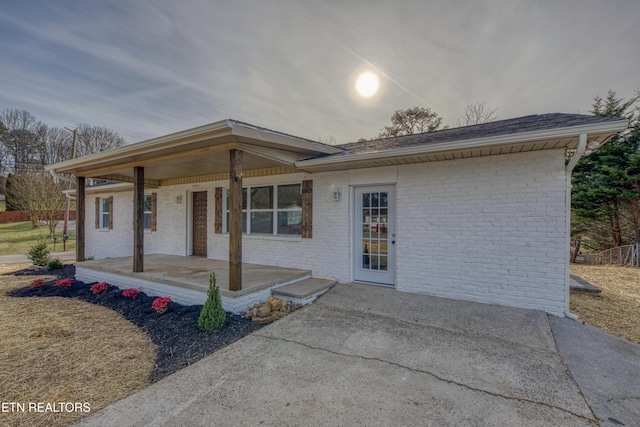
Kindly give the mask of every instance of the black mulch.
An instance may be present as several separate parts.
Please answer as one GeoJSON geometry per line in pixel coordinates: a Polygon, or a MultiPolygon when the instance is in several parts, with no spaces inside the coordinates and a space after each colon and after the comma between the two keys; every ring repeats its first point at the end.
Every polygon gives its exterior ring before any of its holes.
{"type": "MultiPolygon", "coordinates": [[[[189,365],[222,348],[262,327],[240,316],[227,313],[225,325],[218,331],[211,333],[205,333],[198,328],[198,319],[202,305],[184,306],[171,301],[166,312],[158,315],[151,307],[154,298],[141,292],[135,300],[122,296],[122,290],[110,285],[108,290],[98,295],[93,295],[89,290],[92,283],[86,284],[76,280],[69,289],[54,286],[54,281],[49,281],[39,288],[24,287],[9,294],[14,297],[40,297],[55,296],[75,298],[109,308],[119,313],[146,332],[158,347],[156,366],[151,379],[156,381],[189,365]]],[[[59,278],[74,277],[75,269],[74,265],[66,265],[64,269],[51,271],[45,268],[40,270],[26,269],[11,273],[17,275],[55,275],[59,278]]]]}

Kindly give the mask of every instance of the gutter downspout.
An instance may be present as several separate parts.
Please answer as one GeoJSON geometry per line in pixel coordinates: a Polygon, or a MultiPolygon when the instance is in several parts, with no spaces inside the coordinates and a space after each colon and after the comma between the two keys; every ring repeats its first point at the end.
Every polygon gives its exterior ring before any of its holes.
{"type": "Polygon", "coordinates": [[[576,151],[569,161],[565,168],[566,178],[565,203],[566,215],[566,237],[565,286],[565,308],[564,313],[566,317],[574,320],[578,320],[578,316],[570,312],[570,238],[571,216],[571,180],[572,172],[578,161],[582,158],[586,151],[587,147],[587,134],[583,133],[579,135],[578,147],[576,151]]]}

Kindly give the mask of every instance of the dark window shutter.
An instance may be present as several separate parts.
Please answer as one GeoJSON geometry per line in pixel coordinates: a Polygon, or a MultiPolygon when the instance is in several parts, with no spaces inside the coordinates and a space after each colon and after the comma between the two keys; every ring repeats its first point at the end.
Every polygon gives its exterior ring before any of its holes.
{"type": "Polygon", "coordinates": [[[100,228],[100,199],[101,198],[97,197],[95,199],[95,229],[100,228]]]}
{"type": "Polygon", "coordinates": [[[113,229],[113,219],[114,215],[113,202],[113,196],[110,196],[108,199],[109,219],[108,229],[113,229]]]}
{"type": "Polygon", "coordinates": [[[151,204],[152,202],[151,211],[151,231],[157,231],[157,193],[152,193],[151,196],[151,204]]]}
{"type": "Polygon", "coordinates": [[[222,201],[223,187],[215,187],[215,217],[214,221],[215,234],[222,234],[222,220],[223,216],[222,207],[222,201]]]}
{"type": "Polygon", "coordinates": [[[302,238],[312,238],[312,215],[313,193],[313,180],[303,180],[302,183],[302,238]]]}

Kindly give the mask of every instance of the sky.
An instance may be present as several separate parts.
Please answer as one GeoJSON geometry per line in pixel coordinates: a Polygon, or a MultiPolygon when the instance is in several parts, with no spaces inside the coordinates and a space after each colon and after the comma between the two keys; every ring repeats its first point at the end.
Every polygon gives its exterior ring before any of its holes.
{"type": "Polygon", "coordinates": [[[628,99],[640,85],[640,2],[636,0],[497,0],[335,1],[235,0],[231,1],[153,0],[83,1],[45,0],[0,0],[0,108],[26,109],[48,125],[72,127],[80,123],[110,127],[132,143],[229,118],[311,139],[344,143],[378,135],[395,110],[417,106],[428,107],[440,114],[447,125],[454,125],[468,104],[482,100],[501,119],[551,112],[588,114],[594,97],[615,89],[618,96],[628,99]],[[354,89],[356,77],[367,70],[380,77],[380,90],[369,98],[360,97],[354,89]]]}

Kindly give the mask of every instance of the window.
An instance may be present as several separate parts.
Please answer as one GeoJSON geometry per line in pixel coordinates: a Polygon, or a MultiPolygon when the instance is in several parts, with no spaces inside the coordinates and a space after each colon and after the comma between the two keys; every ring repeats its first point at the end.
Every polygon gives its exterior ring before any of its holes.
{"type": "Polygon", "coordinates": [[[109,198],[100,198],[100,229],[109,229],[110,220],[109,222],[110,214],[110,209],[109,198]]]}
{"type": "Polygon", "coordinates": [[[151,230],[152,228],[152,195],[144,195],[144,229],[147,230],[151,230]]]}
{"type": "MultiPolygon", "coordinates": [[[[302,193],[301,184],[288,184],[284,185],[259,186],[243,188],[243,232],[249,234],[297,235],[301,235],[302,213],[302,193]]],[[[229,190],[226,194],[226,229],[228,232],[229,214],[229,190]]]]}

